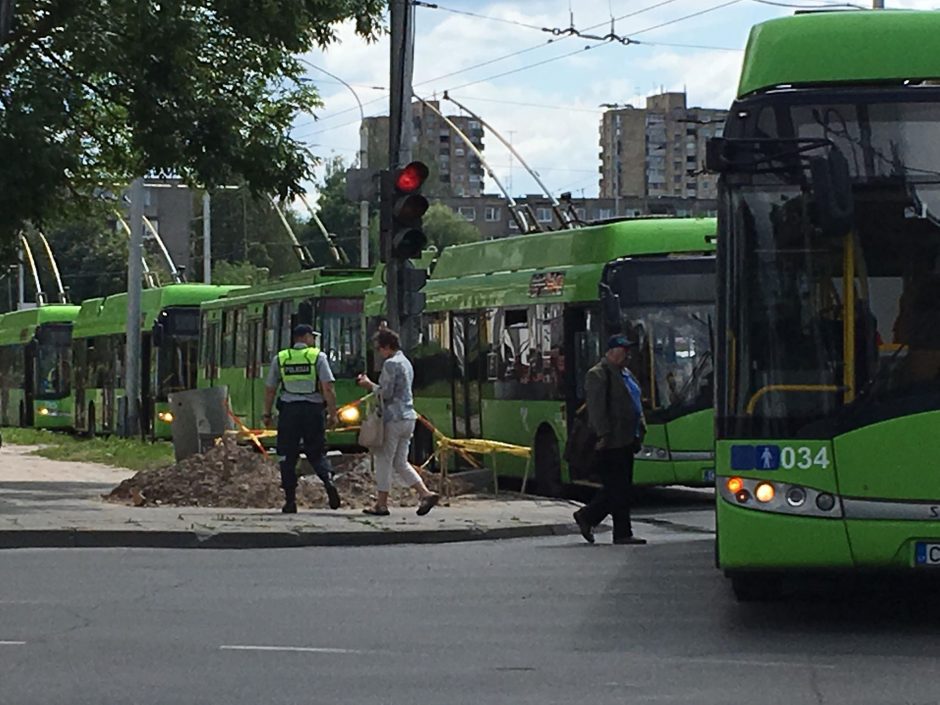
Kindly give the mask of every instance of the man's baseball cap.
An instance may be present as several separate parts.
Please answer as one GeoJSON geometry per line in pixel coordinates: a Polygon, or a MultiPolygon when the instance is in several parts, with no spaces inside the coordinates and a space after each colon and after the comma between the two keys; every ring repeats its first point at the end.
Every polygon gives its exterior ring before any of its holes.
{"type": "Polygon", "coordinates": [[[638,341],[632,340],[623,334],[618,334],[610,337],[607,342],[607,351],[616,348],[623,348],[628,349],[639,345],[638,341]]]}
{"type": "Polygon", "coordinates": [[[317,333],[311,325],[307,324],[297,324],[293,329],[292,334],[294,339],[300,338],[306,335],[316,335],[317,333]]]}

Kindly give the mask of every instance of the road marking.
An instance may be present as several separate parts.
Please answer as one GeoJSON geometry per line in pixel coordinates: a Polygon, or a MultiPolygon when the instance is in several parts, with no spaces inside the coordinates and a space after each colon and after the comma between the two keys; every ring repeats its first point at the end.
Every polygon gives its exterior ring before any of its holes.
{"type": "Polygon", "coordinates": [[[28,642],[22,641],[8,641],[0,640],[0,646],[21,646],[26,644],[28,642]]]}
{"type": "Polygon", "coordinates": [[[836,669],[837,665],[807,662],[785,661],[771,661],[710,657],[674,657],[676,660],[694,662],[723,664],[765,667],[788,667],[803,668],[826,669],[836,669]]]}
{"type": "Polygon", "coordinates": [[[240,651],[260,651],[283,652],[299,652],[314,653],[337,654],[363,654],[368,652],[362,650],[322,647],[275,646],[253,645],[221,645],[219,650],[240,651]]]}

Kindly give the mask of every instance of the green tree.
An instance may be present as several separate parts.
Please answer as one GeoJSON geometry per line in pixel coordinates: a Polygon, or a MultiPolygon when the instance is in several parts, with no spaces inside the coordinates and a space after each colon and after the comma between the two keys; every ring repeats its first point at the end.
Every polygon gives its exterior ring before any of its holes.
{"type": "Polygon", "coordinates": [[[370,40],[377,36],[385,0],[17,0],[13,26],[0,50],[0,245],[9,246],[16,232],[28,222],[43,224],[69,206],[86,206],[102,188],[112,189],[150,170],[172,171],[192,183],[213,186],[244,181],[254,193],[291,197],[311,175],[311,159],[303,144],[289,136],[295,116],[319,105],[314,89],[300,80],[305,71],[296,57],[316,46],[325,48],[335,40],[339,23],[354,17],[358,34],[370,40]]]}
{"type": "Polygon", "coordinates": [[[436,202],[430,206],[423,219],[424,231],[428,237],[429,244],[435,246],[441,253],[447,246],[476,242],[482,239],[482,235],[477,227],[464,219],[442,203],[436,202]]]}
{"type": "Polygon", "coordinates": [[[212,281],[216,284],[243,284],[252,285],[266,283],[269,279],[269,270],[254,265],[249,262],[238,262],[218,261],[213,264],[212,281]]]}
{"type": "MultiPolygon", "coordinates": [[[[319,205],[317,215],[329,233],[333,234],[335,243],[346,252],[351,264],[357,265],[360,260],[359,207],[358,202],[351,202],[346,197],[346,173],[348,166],[342,156],[333,156],[325,165],[323,177],[316,182],[316,188],[319,194],[319,205]]],[[[316,262],[322,264],[332,264],[336,261],[318,226],[310,219],[302,229],[300,239],[310,250],[316,262]]]]}

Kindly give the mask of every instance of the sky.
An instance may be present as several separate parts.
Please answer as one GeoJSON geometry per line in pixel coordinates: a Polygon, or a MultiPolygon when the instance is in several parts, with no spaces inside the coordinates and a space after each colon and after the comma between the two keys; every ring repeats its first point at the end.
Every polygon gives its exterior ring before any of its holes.
{"type": "MultiPolygon", "coordinates": [[[[435,8],[419,5],[415,10],[414,93],[425,99],[440,98],[445,90],[479,115],[510,141],[553,193],[571,191],[575,197],[598,195],[599,127],[604,102],[644,107],[646,97],[664,91],[687,91],[689,107],[727,108],[732,101],[749,29],[758,22],[792,14],[796,9],[845,5],[837,0],[451,0],[440,0],[435,8]],[[614,34],[640,42],[627,45],[552,34],[541,28],[576,28],[583,33],[606,35],[613,19],[614,34]]],[[[366,116],[388,114],[389,48],[387,36],[370,45],[356,35],[350,22],[340,28],[338,44],[302,57],[311,66],[307,76],[318,88],[324,105],[315,114],[298,117],[293,134],[323,160],[337,154],[350,163],[358,153],[360,114],[354,91],[366,116]],[[349,84],[352,90],[328,75],[333,74],[349,84]]],[[[539,192],[536,184],[492,134],[486,133],[484,154],[492,170],[514,196],[539,192]]],[[[940,0],[884,0],[888,9],[940,9],[940,0]]],[[[443,103],[447,115],[461,112],[451,103],[443,103]]],[[[493,180],[486,177],[485,191],[497,192],[493,180]]],[[[846,0],[868,8],[872,0],[846,0]]]]}

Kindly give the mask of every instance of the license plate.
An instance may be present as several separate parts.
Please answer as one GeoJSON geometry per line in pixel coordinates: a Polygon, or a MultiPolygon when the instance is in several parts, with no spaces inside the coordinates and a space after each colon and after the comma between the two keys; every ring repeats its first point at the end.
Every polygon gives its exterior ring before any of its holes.
{"type": "Polygon", "coordinates": [[[703,482],[713,484],[716,478],[715,469],[708,469],[703,471],[703,482]]]}
{"type": "Polygon", "coordinates": [[[915,565],[920,566],[940,566],[940,543],[915,542],[915,565]]]}

